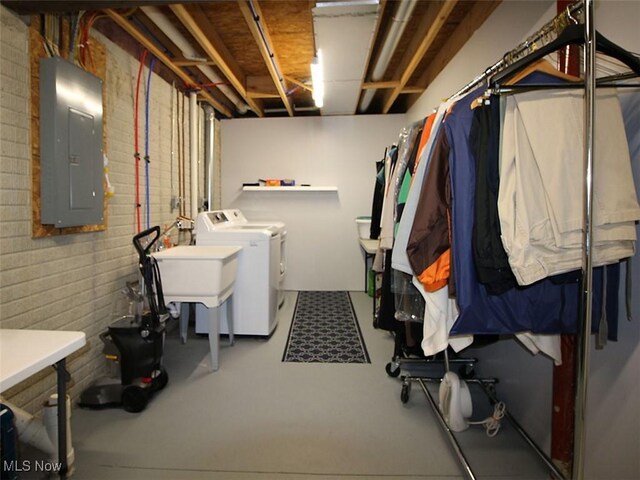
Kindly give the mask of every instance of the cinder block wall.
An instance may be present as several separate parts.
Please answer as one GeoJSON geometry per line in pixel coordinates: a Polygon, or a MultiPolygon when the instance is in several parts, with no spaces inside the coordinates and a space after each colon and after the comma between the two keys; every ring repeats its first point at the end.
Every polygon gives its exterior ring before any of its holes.
{"type": "MultiPolygon", "coordinates": [[[[78,330],[86,332],[89,345],[67,363],[71,374],[70,392],[73,399],[96,378],[105,372],[105,361],[101,353],[102,346],[98,336],[110,322],[112,304],[126,281],[137,279],[137,256],[132,245],[132,238],[136,231],[134,204],[135,198],[134,127],[134,98],[138,61],[102,36],[95,35],[107,47],[106,110],[108,135],[107,148],[111,183],[115,188],[115,196],[109,199],[107,231],[42,238],[31,238],[31,170],[30,91],[28,27],[8,9],[0,5],[0,328],[29,329],[78,330]]],[[[171,224],[179,212],[170,208],[172,169],[174,186],[177,195],[177,163],[171,164],[171,86],[154,74],[151,81],[150,124],[150,157],[151,225],[171,224]]],[[[54,369],[48,369],[2,394],[5,398],[32,413],[37,413],[48,396],[56,391],[54,369]]],[[[144,153],[144,90],[141,88],[140,149],[144,153]]],[[[141,196],[144,204],[144,162],[141,162],[141,196]]],[[[189,165],[186,161],[187,191],[189,183],[189,165]]],[[[188,160],[188,126],[185,151],[188,160]]],[[[188,99],[185,108],[185,119],[188,119],[188,99]]]]}

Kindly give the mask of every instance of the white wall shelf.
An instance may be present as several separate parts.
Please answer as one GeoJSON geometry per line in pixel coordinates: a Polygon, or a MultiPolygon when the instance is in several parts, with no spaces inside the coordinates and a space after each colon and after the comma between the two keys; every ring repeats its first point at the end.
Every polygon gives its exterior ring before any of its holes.
{"type": "Polygon", "coordinates": [[[329,192],[338,191],[337,186],[245,186],[241,188],[244,191],[277,192],[329,192]]]}

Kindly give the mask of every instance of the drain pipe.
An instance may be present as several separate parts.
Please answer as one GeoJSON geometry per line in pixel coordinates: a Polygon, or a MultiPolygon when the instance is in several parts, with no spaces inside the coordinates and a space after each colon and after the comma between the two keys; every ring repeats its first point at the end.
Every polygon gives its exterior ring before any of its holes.
{"type": "Polygon", "coordinates": [[[51,456],[55,454],[56,450],[45,426],[43,422],[24,410],[2,399],[1,403],[10,409],[14,416],[15,427],[18,433],[18,438],[23,442],[51,456]]]}
{"type": "MultiPolygon", "coordinates": [[[[371,77],[371,81],[376,82],[382,79],[401,38],[416,5],[418,0],[399,1],[398,10],[392,20],[388,35],[377,59],[371,77]]],[[[358,109],[362,113],[367,110],[375,94],[376,90],[372,89],[366,89],[363,95],[358,109]]]]}
{"type": "Polygon", "coordinates": [[[190,104],[189,108],[190,120],[189,124],[190,144],[190,156],[191,164],[190,168],[191,190],[190,200],[191,210],[191,219],[195,220],[198,213],[198,151],[198,115],[197,94],[195,91],[191,91],[189,96],[190,104]]]}
{"type": "MultiPolygon", "coordinates": [[[[207,60],[206,58],[202,58],[193,48],[191,44],[184,36],[168,19],[157,7],[150,6],[140,7],[145,14],[180,50],[185,58],[191,60],[207,60]]],[[[236,107],[241,114],[248,112],[249,106],[228,86],[224,84],[228,81],[222,78],[208,65],[197,65],[197,68],[210,80],[214,83],[219,84],[217,87],[236,107]]]]}
{"type": "MultiPolygon", "coordinates": [[[[44,405],[44,410],[43,421],[37,418],[26,411],[1,398],[0,402],[12,411],[14,417],[14,421],[19,440],[24,443],[31,446],[40,451],[47,454],[53,463],[58,463],[58,423],[57,394],[52,394],[49,399],[44,405]]],[[[68,474],[72,473],[75,457],[74,450],[72,445],[70,424],[71,412],[69,395],[66,398],[67,409],[66,424],[67,433],[66,437],[67,441],[67,460],[68,474]]]]}
{"type": "Polygon", "coordinates": [[[205,140],[204,159],[205,157],[205,178],[206,200],[206,210],[213,210],[213,188],[214,166],[214,132],[215,110],[208,104],[204,104],[203,107],[205,114],[204,126],[205,140]]]}

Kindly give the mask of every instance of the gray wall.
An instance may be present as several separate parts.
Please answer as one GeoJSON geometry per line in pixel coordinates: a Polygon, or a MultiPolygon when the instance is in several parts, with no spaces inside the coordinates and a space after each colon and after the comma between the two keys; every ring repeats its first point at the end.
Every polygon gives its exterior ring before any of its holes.
{"type": "Polygon", "coordinates": [[[399,132],[405,121],[404,115],[354,116],[222,120],[222,204],[224,208],[234,207],[242,210],[249,220],[281,220],[287,224],[287,256],[288,272],[283,288],[297,290],[362,290],[364,286],[364,261],[358,242],[358,236],[355,218],[361,215],[370,215],[375,176],[375,162],[384,156],[385,147],[398,140],[399,132]],[[261,178],[290,178],[315,186],[337,186],[337,192],[249,192],[240,190],[243,182],[254,182],[261,178]]]}

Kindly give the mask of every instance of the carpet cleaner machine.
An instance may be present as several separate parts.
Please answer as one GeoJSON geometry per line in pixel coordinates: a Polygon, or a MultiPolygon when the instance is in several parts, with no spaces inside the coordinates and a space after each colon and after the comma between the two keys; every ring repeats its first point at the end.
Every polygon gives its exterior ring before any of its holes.
{"type": "Polygon", "coordinates": [[[120,303],[126,305],[126,309],[112,309],[116,319],[100,337],[104,345],[103,351],[111,367],[111,376],[101,378],[88,388],[82,392],[78,403],[79,407],[96,408],[121,405],[128,412],[136,413],[144,410],[153,394],[166,386],[168,382],[168,375],[162,364],[165,335],[165,323],[168,317],[164,303],[161,280],[158,267],[150,253],[160,236],[160,227],[156,226],[139,233],[133,238],[133,243],[139,256],[139,266],[142,282],[129,282],[121,292],[120,303]]]}

